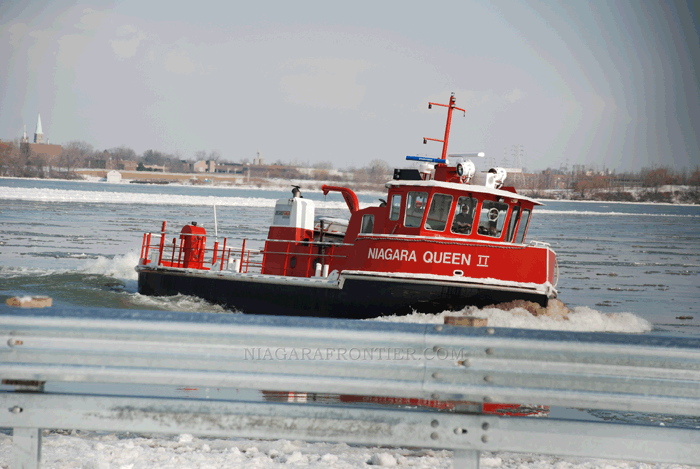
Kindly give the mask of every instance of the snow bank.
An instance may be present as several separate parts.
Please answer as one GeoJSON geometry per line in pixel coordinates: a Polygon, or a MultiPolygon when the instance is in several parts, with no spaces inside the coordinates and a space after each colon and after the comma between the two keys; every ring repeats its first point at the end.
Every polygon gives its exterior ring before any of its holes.
{"type": "MultiPolygon", "coordinates": [[[[326,469],[381,467],[410,467],[414,469],[447,469],[452,467],[452,451],[438,450],[351,446],[344,444],[308,443],[300,441],[196,438],[191,435],[164,436],[65,431],[45,432],[42,449],[42,467],[57,469],[170,469],[175,468],[238,469],[250,468],[265,469],[293,468],[326,469]]],[[[638,469],[693,469],[690,465],[644,464],[623,461],[508,453],[495,453],[483,452],[480,461],[481,467],[511,469],[638,469]]],[[[12,436],[0,433],[0,467],[9,467],[12,462],[12,436]]]]}

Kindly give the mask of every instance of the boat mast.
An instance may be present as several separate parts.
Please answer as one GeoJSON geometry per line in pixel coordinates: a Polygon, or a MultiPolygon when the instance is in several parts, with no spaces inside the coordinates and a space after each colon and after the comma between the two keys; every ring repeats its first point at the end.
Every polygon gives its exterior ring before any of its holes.
{"type": "Polygon", "coordinates": [[[451,124],[452,113],[454,109],[461,110],[466,116],[466,111],[463,109],[455,107],[455,101],[456,103],[454,92],[452,92],[450,98],[449,105],[439,103],[435,103],[429,102],[427,107],[431,110],[433,105],[440,106],[448,108],[448,112],[445,133],[443,140],[423,137],[424,145],[429,140],[443,143],[443,148],[441,158],[442,160],[446,160],[448,143],[451,124]]]}

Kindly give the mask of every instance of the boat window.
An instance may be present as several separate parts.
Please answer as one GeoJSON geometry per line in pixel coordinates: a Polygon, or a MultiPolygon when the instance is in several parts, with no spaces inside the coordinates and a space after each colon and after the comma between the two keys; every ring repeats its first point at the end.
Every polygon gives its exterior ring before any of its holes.
{"type": "Polygon", "coordinates": [[[374,215],[363,215],[361,228],[360,233],[372,233],[373,231],[374,219],[374,215]]]}
{"type": "Polygon", "coordinates": [[[451,229],[452,233],[469,234],[471,233],[475,211],[477,204],[477,200],[474,198],[463,196],[458,199],[457,206],[451,229]]]}
{"type": "Polygon", "coordinates": [[[404,225],[407,227],[419,227],[422,220],[428,197],[428,192],[412,192],[414,191],[408,193],[406,207],[405,221],[404,225]]]}
{"type": "Polygon", "coordinates": [[[441,194],[435,194],[432,199],[429,212],[426,219],[424,227],[429,230],[436,231],[444,231],[446,226],[452,203],[453,197],[449,195],[441,194]]]}
{"type": "Polygon", "coordinates": [[[506,237],[506,242],[512,242],[520,213],[520,206],[514,206],[512,211],[510,220],[506,237]]]}
{"type": "Polygon", "coordinates": [[[480,215],[478,230],[478,234],[493,237],[500,238],[508,211],[509,206],[507,203],[485,200],[482,204],[480,215]]]}
{"type": "Polygon", "coordinates": [[[530,209],[523,209],[519,226],[518,227],[517,234],[515,239],[515,243],[522,244],[524,241],[526,231],[530,216],[530,209]]]}
{"type": "Polygon", "coordinates": [[[391,220],[399,220],[401,206],[402,198],[401,194],[394,194],[391,199],[390,217],[388,218],[391,220]]]}

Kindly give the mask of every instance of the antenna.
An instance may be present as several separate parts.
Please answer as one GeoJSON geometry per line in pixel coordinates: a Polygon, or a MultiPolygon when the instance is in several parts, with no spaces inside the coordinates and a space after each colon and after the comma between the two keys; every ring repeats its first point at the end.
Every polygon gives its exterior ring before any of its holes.
{"type": "Polygon", "coordinates": [[[429,102],[428,105],[428,109],[432,109],[432,105],[440,106],[448,108],[448,113],[445,131],[444,139],[438,139],[423,137],[423,143],[426,144],[428,140],[439,142],[443,142],[443,148],[441,158],[442,160],[446,160],[448,143],[451,124],[452,115],[452,111],[455,109],[462,111],[466,117],[466,111],[463,109],[455,107],[455,101],[456,103],[454,92],[452,92],[450,97],[450,101],[448,105],[444,104],[429,102]]]}

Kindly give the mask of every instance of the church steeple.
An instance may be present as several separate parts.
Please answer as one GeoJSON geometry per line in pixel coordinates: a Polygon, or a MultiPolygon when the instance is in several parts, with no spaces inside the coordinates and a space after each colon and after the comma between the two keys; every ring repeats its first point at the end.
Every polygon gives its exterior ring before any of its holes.
{"type": "Polygon", "coordinates": [[[43,138],[43,133],[41,123],[40,115],[39,113],[36,128],[36,130],[34,134],[34,143],[38,143],[39,144],[44,143],[43,138]]]}

